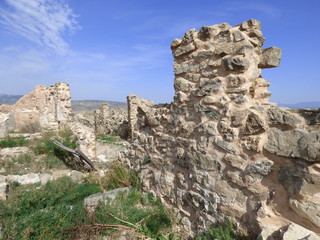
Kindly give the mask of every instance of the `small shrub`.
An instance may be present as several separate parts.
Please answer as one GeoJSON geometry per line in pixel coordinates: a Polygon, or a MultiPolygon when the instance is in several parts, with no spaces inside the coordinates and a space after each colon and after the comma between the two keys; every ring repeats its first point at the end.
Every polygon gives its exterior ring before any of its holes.
{"type": "Polygon", "coordinates": [[[160,209],[151,215],[147,218],[144,224],[146,230],[149,236],[155,237],[155,236],[159,235],[160,231],[162,231],[171,227],[172,225],[172,221],[169,216],[164,210],[162,207],[160,209]]]}
{"type": "Polygon", "coordinates": [[[113,189],[121,187],[132,186],[139,188],[139,185],[140,181],[136,173],[132,171],[129,171],[124,165],[120,163],[116,163],[107,171],[106,176],[108,183],[108,189],[113,189]]]}
{"type": "Polygon", "coordinates": [[[105,176],[101,177],[94,174],[90,174],[86,179],[88,182],[99,185],[102,191],[116,189],[116,188],[132,186],[138,189],[140,189],[140,181],[138,177],[136,172],[128,170],[123,164],[117,162],[112,165],[107,171],[105,176]]]}
{"type": "Polygon", "coordinates": [[[143,164],[145,165],[150,163],[151,161],[151,160],[150,156],[145,156],[143,160],[143,164]]]}
{"type": "Polygon", "coordinates": [[[10,148],[14,147],[23,146],[27,145],[28,141],[28,139],[27,141],[24,137],[20,137],[14,138],[8,137],[8,138],[0,140],[0,148],[10,148]]]}
{"type": "Polygon", "coordinates": [[[203,233],[200,236],[196,237],[196,240],[210,240],[214,239],[225,240],[235,240],[234,229],[234,227],[232,221],[228,219],[227,221],[219,226],[213,227],[208,229],[203,233]]]}

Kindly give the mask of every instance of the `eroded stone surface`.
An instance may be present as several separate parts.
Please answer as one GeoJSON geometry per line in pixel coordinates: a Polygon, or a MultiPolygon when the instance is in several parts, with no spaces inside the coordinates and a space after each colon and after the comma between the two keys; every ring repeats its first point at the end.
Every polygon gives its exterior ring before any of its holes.
{"type": "Polygon", "coordinates": [[[316,123],[319,112],[313,112],[306,117],[301,114],[283,108],[279,108],[268,102],[271,93],[267,89],[270,83],[261,77],[261,68],[277,67],[280,62],[281,50],[275,47],[261,49],[265,40],[262,35],[260,21],[250,20],[233,27],[226,23],[202,27],[198,32],[194,29],[190,30],[180,39],[175,39],[171,46],[174,58],[175,90],[174,101],[169,104],[158,105],[133,95],[128,96],[130,144],[121,157],[130,164],[133,169],[141,169],[140,176],[143,183],[143,190],[154,193],[163,202],[178,209],[178,218],[182,227],[192,234],[199,231],[228,216],[245,226],[257,237],[266,224],[270,231],[264,231],[262,235],[266,239],[270,239],[268,235],[288,225],[288,222],[293,221],[316,232],[320,232],[317,227],[319,217],[315,214],[309,214],[309,209],[317,213],[319,194],[318,179],[320,175],[318,168],[306,169],[320,160],[319,129],[304,125],[312,118],[316,123]]]}
{"type": "Polygon", "coordinates": [[[69,86],[68,84],[58,82],[54,85],[49,87],[37,86],[35,90],[19,99],[18,102],[13,105],[0,105],[0,138],[7,136],[8,132],[13,131],[27,132],[30,131],[39,131],[42,129],[46,129],[57,130],[62,125],[71,119],[71,96],[69,86]]]}

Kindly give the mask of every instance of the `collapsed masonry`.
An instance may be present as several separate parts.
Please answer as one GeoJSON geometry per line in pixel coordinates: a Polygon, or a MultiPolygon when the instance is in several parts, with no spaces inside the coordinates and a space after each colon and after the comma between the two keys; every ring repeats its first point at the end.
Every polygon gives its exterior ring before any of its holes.
{"type": "Polygon", "coordinates": [[[19,99],[19,101],[13,105],[0,105],[0,138],[6,137],[9,132],[15,131],[19,132],[36,131],[43,129],[50,129],[54,130],[58,129],[60,125],[65,123],[71,119],[71,99],[70,90],[68,84],[58,82],[54,85],[49,87],[41,86],[37,86],[35,90],[19,99]]]}
{"type": "Polygon", "coordinates": [[[177,208],[184,229],[197,232],[228,216],[245,226],[262,239],[266,239],[272,234],[278,234],[277,230],[293,222],[316,233],[320,234],[320,149],[318,123],[319,113],[312,115],[305,111],[292,111],[268,102],[271,93],[267,89],[270,83],[261,77],[261,69],[276,67],[280,64],[281,50],[275,47],[262,49],[264,39],[260,30],[260,21],[250,20],[233,27],[226,23],[202,27],[198,33],[194,28],[184,34],[183,39],[175,39],[171,46],[174,58],[175,90],[174,100],[171,104],[157,105],[133,95],[128,96],[129,125],[131,145],[122,155],[134,169],[140,169],[140,175],[144,190],[152,192],[165,203],[177,208]]]}
{"type": "Polygon", "coordinates": [[[99,109],[95,110],[94,113],[94,126],[96,135],[103,134],[116,134],[125,139],[128,137],[128,127],[127,114],[128,116],[126,109],[122,108],[116,108],[112,110],[109,110],[109,105],[107,104],[102,104],[99,109]]]}

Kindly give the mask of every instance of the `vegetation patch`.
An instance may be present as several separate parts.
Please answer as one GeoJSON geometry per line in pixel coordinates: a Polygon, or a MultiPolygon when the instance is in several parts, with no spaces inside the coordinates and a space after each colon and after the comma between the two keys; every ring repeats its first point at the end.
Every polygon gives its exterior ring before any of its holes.
{"type": "Polygon", "coordinates": [[[203,233],[199,236],[196,237],[196,240],[211,240],[215,239],[224,240],[235,240],[234,227],[234,226],[231,220],[228,219],[225,223],[218,225],[220,226],[215,226],[208,229],[203,233]]]}
{"type": "Polygon", "coordinates": [[[114,135],[105,135],[101,134],[97,136],[97,140],[102,143],[111,144],[119,146],[123,146],[122,142],[124,141],[118,136],[114,135]]]}
{"type": "Polygon", "coordinates": [[[0,148],[10,148],[14,147],[25,146],[27,145],[29,141],[27,140],[23,137],[19,137],[15,138],[7,137],[7,138],[0,140],[0,148]]]}
{"type": "MultiPolygon", "coordinates": [[[[120,194],[112,201],[100,203],[94,213],[88,213],[84,207],[83,199],[88,196],[102,191],[101,182],[95,179],[91,176],[80,183],[75,183],[68,177],[64,177],[48,183],[44,186],[37,184],[25,186],[13,182],[10,186],[11,190],[7,201],[0,201],[0,223],[3,228],[4,239],[99,239],[103,236],[113,236],[116,240],[118,232],[126,232],[141,239],[145,239],[148,237],[154,239],[177,239],[173,233],[170,233],[174,222],[173,222],[170,211],[164,208],[160,202],[153,198],[152,194],[144,194],[138,191],[136,187],[132,187],[129,193],[120,194]]],[[[117,165],[112,168],[115,172],[104,177],[105,181],[114,179],[114,186],[123,187],[136,182],[130,180],[133,174],[128,171],[125,172],[122,165],[117,165]]],[[[111,188],[110,184],[107,188],[111,188]]]]}
{"type": "Polygon", "coordinates": [[[47,155],[47,160],[48,167],[54,167],[57,163],[57,159],[59,159],[68,167],[72,169],[78,169],[74,162],[72,154],[56,146],[52,141],[53,138],[57,138],[62,144],[69,148],[76,149],[77,147],[76,142],[76,138],[73,134],[71,130],[66,129],[57,133],[49,132],[44,133],[43,137],[34,141],[34,143],[31,147],[35,155],[47,155]]]}

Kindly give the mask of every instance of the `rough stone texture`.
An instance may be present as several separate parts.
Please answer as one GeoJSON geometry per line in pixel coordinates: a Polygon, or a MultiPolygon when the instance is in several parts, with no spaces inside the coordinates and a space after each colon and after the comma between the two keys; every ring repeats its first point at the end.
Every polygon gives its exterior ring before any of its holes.
{"type": "Polygon", "coordinates": [[[268,119],[270,124],[276,124],[283,125],[291,127],[295,127],[297,125],[302,123],[302,121],[298,118],[290,113],[279,108],[275,108],[273,109],[269,109],[268,114],[268,119]]]}
{"type": "Polygon", "coordinates": [[[98,205],[100,201],[111,201],[115,199],[117,195],[125,192],[129,192],[130,189],[127,187],[122,187],[124,188],[119,188],[109,191],[103,193],[99,193],[95,194],[89,196],[84,199],[84,205],[86,209],[89,213],[94,211],[98,205]]]}
{"type": "Polygon", "coordinates": [[[259,66],[259,67],[264,68],[270,68],[277,67],[280,65],[280,61],[282,53],[281,49],[276,47],[272,47],[264,49],[263,48],[262,53],[261,60],[259,66]]]}
{"type": "Polygon", "coordinates": [[[0,137],[6,137],[9,131],[34,131],[33,129],[39,130],[44,129],[50,129],[54,130],[59,129],[60,126],[71,119],[71,99],[70,90],[68,84],[58,82],[54,85],[49,87],[37,86],[35,90],[19,99],[18,102],[13,105],[0,105],[0,137]]]}
{"type": "Polygon", "coordinates": [[[297,158],[301,158],[311,162],[315,162],[320,161],[320,143],[318,140],[320,136],[320,131],[308,131],[297,129],[285,131],[275,128],[271,128],[269,134],[267,144],[265,145],[265,149],[274,154],[287,157],[297,158]]]}
{"type": "Polygon", "coordinates": [[[72,123],[68,123],[68,126],[75,135],[77,139],[77,146],[81,152],[82,151],[88,158],[92,159],[96,157],[96,137],[94,129],[91,128],[86,126],[79,122],[70,122],[72,123]]]}
{"type": "Polygon", "coordinates": [[[64,176],[68,176],[72,178],[71,179],[75,181],[79,181],[81,179],[85,176],[85,174],[74,170],[57,170],[59,171],[55,171],[51,174],[47,173],[30,173],[22,175],[8,175],[6,176],[0,175],[0,183],[6,183],[15,181],[22,185],[38,183],[40,182],[43,185],[47,183],[48,181],[55,180],[64,176]]]}
{"type": "Polygon", "coordinates": [[[309,229],[304,228],[299,225],[292,223],[290,223],[286,231],[284,232],[282,240],[318,240],[320,239],[320,235],[314,233],[314,232],[307,230],[309,229]]]}
{"type": "Polygon", "coordinates": [[[100,134],[116,134],[126,139],[128,136],[128,127],[127,110],[123,108],[117,108],[110,111],[109,112],[109,108],[108,104],[102,104],[101,107],[94,112],[94,122],[95,132],[97,135],[100,134]]]}
{"type": "Polygon", "coordinates": [[[262,68],[279,66],[281,51],[277,48],[261,49],[264,41],[260,28],[262,24],[255,20],[250,20],[233,27],[226,23],[202,27],[198,32],[194,29],[190,30],[180,39],[173,41],[171,47],[174,56],[175,92],[174,101],[169,104],[157,105],[133,95],[128,96],[129,128],[130,146],[120,155],[133,169],[138,170],[143,186],[143,190],[154,193],[164,203],[177,209],[177,215],[181,225],[191,235],[228,216],[246,227],[257,237],[265,225],[270,229],[262,234],[266,240],[268,232],[272,233],[286,226],[292,221],[312,231],[320,233],[318,225],[319,199],[319,190],[320,168],[317,164],[320,160],[319,130],[308,123],[308,119],[319,117],[315,113],[307,119],[301,113],[278,107],[268,102],[271,93],[267,90],[270,84],[260,76],[262,68]]]}
{"type": "Polygon", "coordinates": [[[0,182],[0,200],[5,200],[7,199],[7,195],[9,188],[9,186],[7,182],[0,182]]]}
{"type": "Polygon", "coordinates": [[[23,154],[26,154],[30,152],[30,149],[27,147],[13,147],[11,148],[4,148],[0,149],[0,159],[7,160],[12,159],[10,158],[15,158],[23,154]]]}

